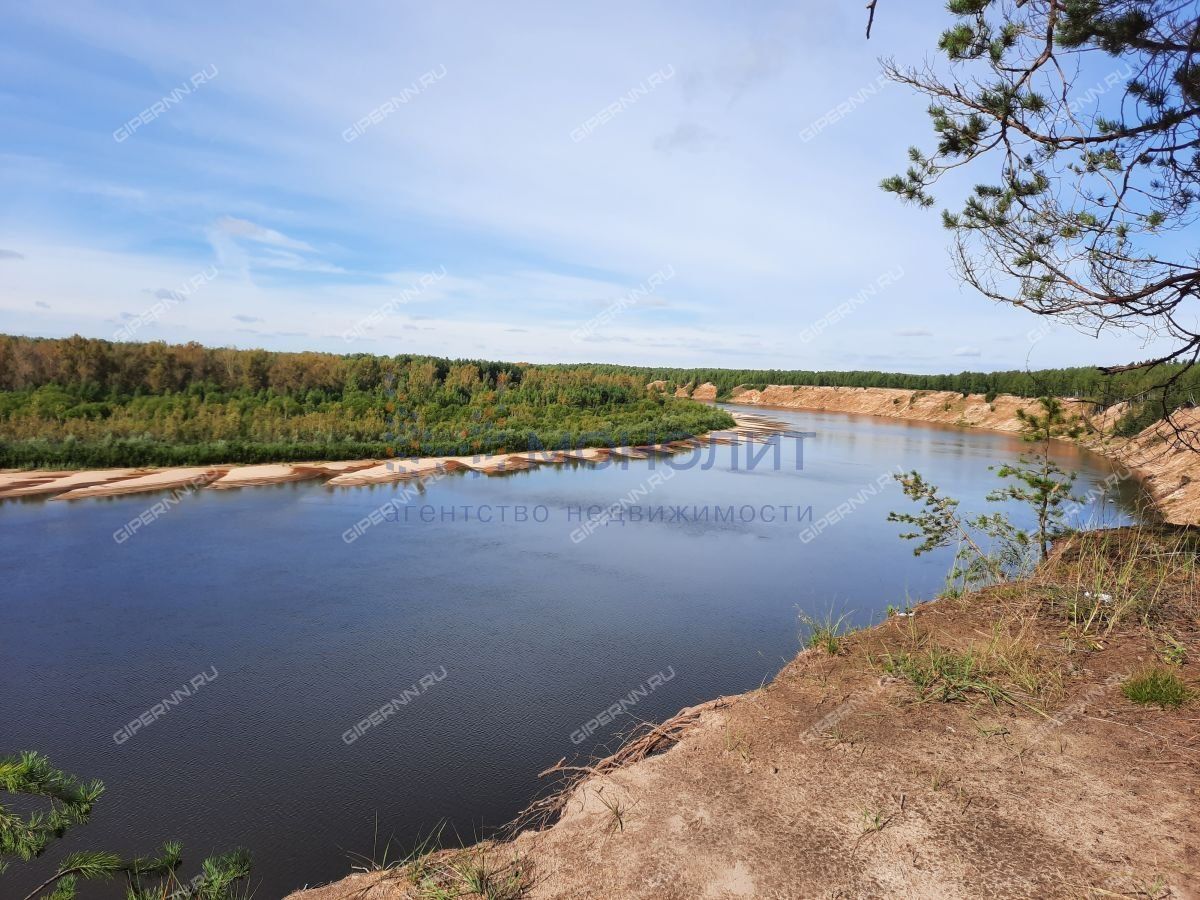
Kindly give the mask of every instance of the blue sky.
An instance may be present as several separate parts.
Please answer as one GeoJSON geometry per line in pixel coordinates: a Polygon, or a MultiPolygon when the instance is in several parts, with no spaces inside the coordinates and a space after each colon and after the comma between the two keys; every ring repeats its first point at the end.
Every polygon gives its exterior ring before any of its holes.
{"type": "Polygon", "coordinates": [[[0,61],[0,332],[123,337],[275,349],[416,353],[536,361],[603,361],[641,364],[942,371],[1119,362],[1146,356],[1147,348],[1131,334],[1094,338],[1060,327],[1029,340],[1043,320],[992,304],[956,284],[937,213],[904,207],[876,187],[879,179],[902,168],[907,145],[930,143],[923,101],[895,85],[879,86],[878,56],[921,62],[948,19],[939,2],[882,0],[872,41],[863,41],[863,4],[728,3],[78,3],[7,5],[0,61]],[[821,117],[847,100],[854,108],[834,122],[821,117]]]}

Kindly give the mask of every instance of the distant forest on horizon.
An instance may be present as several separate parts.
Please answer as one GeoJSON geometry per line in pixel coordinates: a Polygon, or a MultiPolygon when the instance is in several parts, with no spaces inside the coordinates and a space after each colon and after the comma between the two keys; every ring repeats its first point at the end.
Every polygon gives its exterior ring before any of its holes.
{"type": "MultiPolygon", "coordinates": [[[[383,375],[391,365],[427,360],[443,371],[455,365],[474,365],[482,372],[515,374],[524,369],[588,370],[600,374],[627,375],[679,385],[713,383],[723,397],[736,387],[762,388],[768,384],[897,388],[986,394],[990,391],[1028,397],[1050,395],[1083,399],[1105,405],[1146,394],[1170,375],[1184,371],[1183,365],[1164,365],[1152,370],[1135,370],[1107,376],[1098,366],[928,374],[863,370],[756,369],[709,367],[641,366],[611,363],[534,363],[446,357],[411,353],[385,354],[284,351],[206,347],[198,343],[120,342],[80,337],[42,338],[0,334],[0,391],[30,390],[49,384],[87,386],[112,396],[179,391],[208,380],[223,389],[272,390],[281,393],[315,389],[331,390],[340,386],[327,360],[341,360],[346,373],[370,381],[376,368],[383,375]]],[[[1183,378],[1195,393],[1200,386],[1200,372],[1194,369],[1183,378]]]]}

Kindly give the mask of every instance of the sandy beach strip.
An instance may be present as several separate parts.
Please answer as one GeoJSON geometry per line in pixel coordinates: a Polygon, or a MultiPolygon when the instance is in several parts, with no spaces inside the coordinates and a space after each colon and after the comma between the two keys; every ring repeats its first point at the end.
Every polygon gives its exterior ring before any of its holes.
{"type": "Polygon", "coordinates": [[[765,433],[746,431],[735,429],[730,431],[715,432],[702,438],[702,444],[715,444],[730,445],[762,442],[770,439],[770,435],[765,433]]]}
{"type": "Polygon", "coordinates": [[[667,443],[640,445],[634,448],[647,456],[672,456],[682,452],[684,448],[674,446],[674,442],[667,443]]]}
{"type": "Polygon", "coordinates": [[[120,480],[73,489],[52,498],[58,500],[73,500],[94,497],[117,496],[150,491],[164,490],[185,487],[194,488],[204,486],[225,474],[231,467],[186,467],[167,469],[120,480]]]}
{"type": "Polygon", "coordinates": [[[579,460],[589,462],[599,462],[608,458],[611,452],[606,448],[582,448],[577,450],[563,451],[564,458],[571,460],[579,460]]]}
{"type": "Polygon", "coordinates": [[[62,471],[10,471],[0,472],[0,496],[8,491],[40,484],[71,475],[76,473],[69,470],[62,471]]]}
{"type": "Polygon", "coordinates": [[[735,429],[714,432],[660,444],[611,448],[593,447],[570,450],[535,450],[484,455],[335,461],[165,468],[128,468],[79,471],[0,471],[0,498],[40,496],[71,500],[175,489],[209,487],[218,490],[327,478],[328,487],[345,487],[391,483],[443,473],[469,471],[490,475],[500,475],[568,462],[600,463],[613,458],[644,460],[656,455],[672,455],[715,444],[764,439],[787,428],[786,424],[763,416],[737,413],[735,429]]]}
{"type": "Polygon", "coordinates": [[[535,465],[558,464],[564,462],[567,458],[564,450],[530,450],[508,455],[511,457],[518,457],[535,465]]]}
{"type": "Polygon", "coordinates": [[[424,457],[413,459],[395,459],[362,468],[344,472],[335,476],[326,483],[332,487],[388,483],[416,477],[432,475],[441,471],[452,470],[460,467],[453,457],[424,457]]]}
{"type": "Polygon", "coordinates": [[[490,455],[475,457],[459,457],[455,460],[467,469],[487,475],[498,475],[506,473],[527,470],[550,461],[539,459],[541,451],[490,455]]]}
{"type": "Polygon", "coordinates": [[[65,492],[131,479],[145,474],[150,470],[143,468],[128,468],[126,469],[107,469],[76,472],[0,492],[0,498],[61,494],[65,492]]]}
{"type": "Polygon", "coordinates": [[[376,459],[368,460],[351,460],[295,463],[293,465],[299,468],[316,470],[325,474],[331,474],[335,475],[369,468],[379,465],[381,461],[376,459]]]}
{"type": "Polygon", "coordinates": [[[545,451],[532,451],[519,453],[471,456],[427,457],[412,459],[396,459],[367,468],[338,475],[327,482],[329,486],[337,487],[387,483],[448,472],[473,471],[489,475],[526,470],[541,464],[561,461],[558,454],[547,455],[545,451]]]}
{"type": "Polygon", "coordinates": [[[289,464],[264,464],[234,467],[209,485],[212,489],[233,489],[249,486],[257,486],[291,482],[325,477],[325,472],[321,468],[289,464]]]}

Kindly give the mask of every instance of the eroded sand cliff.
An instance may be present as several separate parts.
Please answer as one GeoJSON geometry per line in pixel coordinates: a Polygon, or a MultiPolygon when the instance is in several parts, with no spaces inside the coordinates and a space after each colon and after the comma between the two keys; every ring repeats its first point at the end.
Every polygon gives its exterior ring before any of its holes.
{"type": "MultiPolygon", "coordinates": [[[[730,397],[732,403],[783,408],[851,413],[989,429],[1015,433],[1022,431],[1018,410],[1038,410],[1037,400],[999,394],[990,401],[983,395],[935,391],[910,391],[905,389],[769,385],[764,389],[735,389],[730,397]]],[[[1126,409],[1124,404],[1117,404],[1098,414],[1090,403],[1068,399],[1062,401],[1068,415],[1080,417],[1091,429],[1078,442],[1121,463],[1142,479],[1166,521],[1178,524],[1194,523],[1200,518],[1200,453],[1179,445],[1167,425],[1160,423],[1131,438],[1113,437],[1110,430],[1126,409]]],[[[1192,409],[1179,411],[1176,423],[1193,430],[1200,425],[1200,410],[1192,409]]]]}

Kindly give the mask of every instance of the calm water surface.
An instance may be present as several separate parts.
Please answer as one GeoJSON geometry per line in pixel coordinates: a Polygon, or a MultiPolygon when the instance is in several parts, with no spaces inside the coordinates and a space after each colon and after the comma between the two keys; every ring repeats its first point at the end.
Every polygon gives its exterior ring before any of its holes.
{"type": "MultiPolygon", "coordinates": [[[[269,898],[347,874],[350,853],[370,854],[376,830],[403,852],[440,825],[466,839],[509,820],[543,787],[535,774],[563,757],[611,748],[631,716],[657,721],[690,704],[759,686],[798,650],[798,614],[844,614],[857,625],[879,620],[887,606],[936,595],[950,565],[945,553],[916,560],[885,515],[908,506],[897,485],[873,487],[888,470],[916,468],[974,512],[997,482],[987,466],[1016,458],[1023,445],[1009,436],[846,415],[771,411],[797,429],[817,434],[804,442],[804,469],[795,469],[795,441],[785,440],[778,470],[768,456],[751,471],[724,446],[709,469],[632,461],[627,468],[546,467],[497,479],[459,474],[428,484],[408,502],[409,522],[396,513],[348,543],[342,534],[386,501],[404,502],[402,485],[334,490],[315,483],[193,493],[122,544],[111,536],[162,495],[73,502],[0,503],[0,752],[37,748],[66,770],[107,783],[91,824],[76,830],[51,855],[87,848],[147,854],[166,838],[184,842],[186,876],[206,853],[245,845],[255,856],[256,897],[269,898]],[[640,506],[667,508],[657,521],[613,523],[576,542],[587,506],[608,506],[641,486],[640,506]],[[862,499],[853,512],[805,544],[795,512],[812,506],[814,520],[853,497],[862,499]],[[126,740],[120,730],[204,672],[211,678],[126,740]],[[597,727],[596,715],[658,674],[662,681],[617,722],[597,727]],[[408,688],[408,703],[355,737],[353,727],[408,688]],[[493,521],[478,521],[484,504],[493,521]]],[[[1135,516],[1137,489],[1124,484],[1121,495],[1097,499],[1079,517],[1088,524],[1119,524],[1135,516]]],[[[1081,473],[1081,494],[1113,470],[1100,457],[1063,445],[1058,462],[1081,473]]],[[[0,878],[0,897],[20,896],[46,873],[40,864],[15,866],[0,878]]]]}

